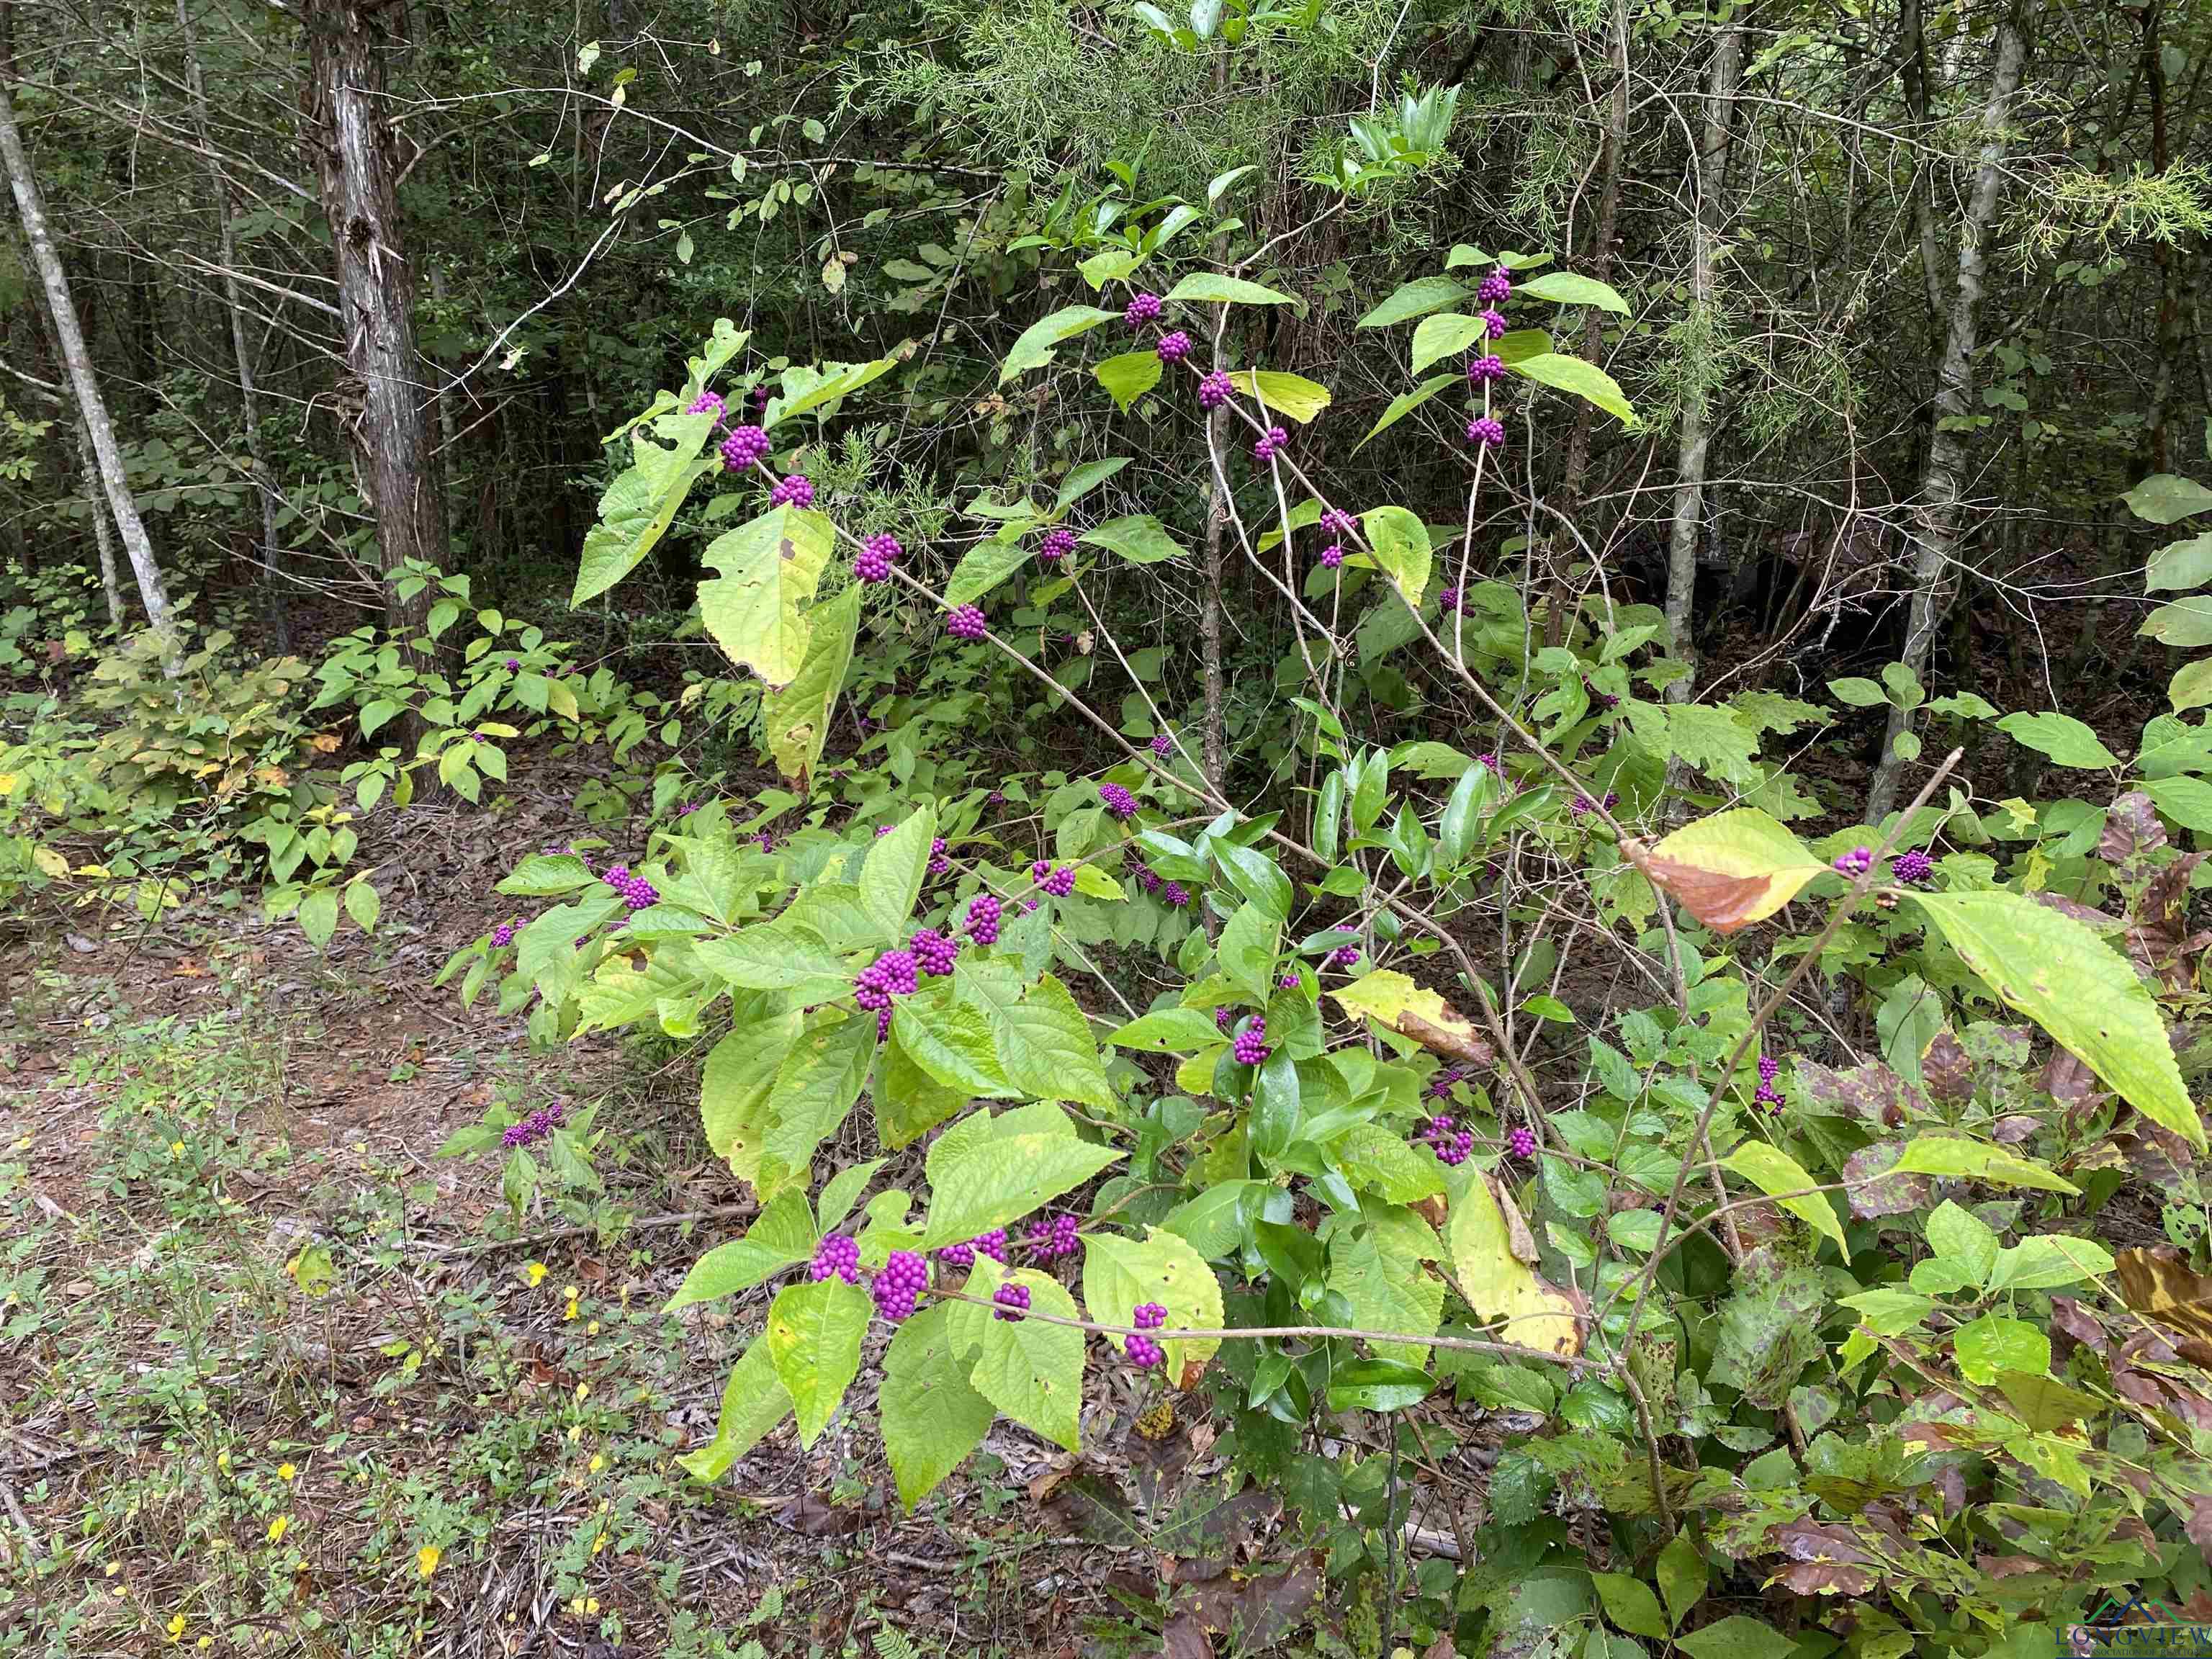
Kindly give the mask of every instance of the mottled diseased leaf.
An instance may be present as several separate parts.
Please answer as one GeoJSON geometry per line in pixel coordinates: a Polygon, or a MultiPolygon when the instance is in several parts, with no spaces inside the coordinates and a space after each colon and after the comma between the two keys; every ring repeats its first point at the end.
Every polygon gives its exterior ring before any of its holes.
{"type": "Polygon", "coordinates": [[[737,664],[750,668],[772,686],[787,685],[799,674],[812,631],[806,611],[835,547],[834,529],[825,514],[809,509],[781,506],[715,538],[701,556],[719,575],[699,585],[697,597],[702,622],[710,635],[737,664]]]}
{"type": "Polygon", "coordinates": [[[1924,1176],[1890,1174],[1903,1155],[1903,1143],[1882,1141],[1861,1149],[1846,1160],[1843,1171],[1851,1211],[1860,1219],[1908,1213],[1928,1207],[1933,1201],[1932,1182],[1924,1176]]]}
{"type": "Polygon", "coordinates": [[[1832,1113],[1855,1117],[1882,1127],[1893,1128],[1929,1114],[1932,1109],[1920,1089],[1878,1061],[1840,1070],[1800,1059],[1796,1068],[1795,1078],[1807,1103],[1832,1113]]]}

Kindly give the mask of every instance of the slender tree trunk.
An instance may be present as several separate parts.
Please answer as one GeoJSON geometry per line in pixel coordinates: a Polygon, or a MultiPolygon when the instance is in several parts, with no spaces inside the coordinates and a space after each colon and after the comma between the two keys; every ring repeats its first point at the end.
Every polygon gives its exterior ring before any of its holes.
{"type": "Polygon", "coordinates": [[[412,560],[442,568],[447,550],[447,526],[414,338],[411,276],[404,255],[396,195],[398,167],[381,105],[388,11],[365,0],[314,0],[306,9],[313,94],[309,141],[334,247],[346,368],[343,398],[362,491],[377,525],[388,623],[395,629],[418,627],[428,611],[428,587],[404,598],[396,580],[412,560]]]}
{"type": "MultiPolygon", "coordinates": [[[[1901,19],[1903,88],[1916,138],[1926,143],[1930,129],[1930,98],[1928,82],[1923,0],[1902,0],[1901,19]]],[[[1935,223],[1933,182],[1925,165],[1917,165],[1910,187],[1930,328],[1937,327],[1944,312],[1945,275],[1935,223]]]]}
{"type": "MultiPolygon", "coordinates": [[[[1682,417],[1670,536],[1668,582],[1665,609],[1676,653],[1691,671],[1668,684],[1665,694],[1670,702],[1688,701],[1695,688],[1698,662],[1692,635],[1698,542],[1704,515],[1707,461],[1713,413],[1703,388],[1695,389],[1682,417]]],[[[1722,201],[1732,126],[1732,106],[1742,67],[1742,31],[1732,25],[1720,35],[1709,70],[1703,136],[1695,165],[1695,216],[1692,226],[1692,309],[1702,325],[1709,325],[1713,313],[1713,248],[1724,216],[1722,201]]]]}
{"type": "MultiPolygon", "coordinates": [[[[1936,418],[1913,520],[1916,544],[1904,662],[1917,677],[1925,669],[1944,607],[1948,573],[1958,545],[1960,501],[1966,451],[1966,427],[1973,392],[1972,364],[1986,255],[1984,246],[2002,191],[2008,120],[2023,73],[2027,51],[2021,0],[2014,0],[1999,23],[1990,94],[1980,123],[1983,140],[1976,177],[1960,233],[1955,288],[1934,399],[1936,418]]],[[[1897,743],[1911,728],[1910,713],[1893,704],[1868,799],[1867,822],[1878,826],[1894,805],[1906,760],[1897,743]]]]}
{"type": "Polygon", "coordinates": [[[149,538],[132,496],[109,415],[96,379],[63,266],[48,228],[44,205],[19,134],[5,84],[0,84],[0,159],[4,161],[32,258],[44,287],[55,331],[94,456],[99,479],[132,568],[161,655],[165,673],[173,677],[181,672],[182,658],[178,630],[149,538]]]}
{"type": "Polygon", "coordinates": [[[90,434],[80,411],[74,418],[80,466],[88,508],[94,532],[100,573],[111,628],[119,644],[127,631],[125,612],[116,560],[111,519],[100,498],[100,471],[90,434]]]}
{"type": "Polygon", "coordinates": [[[282,587],[277,577],[276,484],[264,454],[257,388],[247,333],[244,299],[236,275],[235,200],[210,134],[203,71],[186,0],[177,0],[176,15],[185,53],[188,94],[196,135],[204,151],[216,209],[224,305],[240,395],[242,424],[260,511],[262,535],[259,556],[264,605],[274,651],[281,655],[289,650],[289,630],[282,587]]]}

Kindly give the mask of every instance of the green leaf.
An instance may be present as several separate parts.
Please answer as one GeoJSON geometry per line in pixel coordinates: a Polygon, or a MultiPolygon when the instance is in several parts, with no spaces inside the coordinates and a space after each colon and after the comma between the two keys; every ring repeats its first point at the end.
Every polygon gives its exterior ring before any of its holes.
{"type": "Polygon", "coordinates": [[[812,599],[835,545],[831,521],[822,513],[784,506],[719,537],[704,550],[703,561],[721,574],[699,585],[697,599],[706,630],[737,664],[751,668],[773,686],[787,684],[797,677],[804,663],[811,628],[804,608],[812,599]]]}
{"type": "Polygon", "coordinates": [[[792,1285],[779,1291],[771,1305],[763,1338],[779,1377],[794,1407],[802,1446],[810,1448],[834,1413],[859,1370],[860,1343],[872,1312],[870,1297],[859,1287],[834,1278],[792,1285]]]}
{"type": "Polygon", "coordinates": [[[1339,1146],[1335,1156],[1346,1178],[1355,1189],[1374,1193],[1390,1202],[1411,1205],[1446,1190],[1441,1167],[1432,1153],[1417,1150],[1402,1137],[1371,1121],[1353,1126],[1339,1146]]]}
{"type": "Polygon", "coordinates": [[[792,1401],[778,1375],[764,1336],[754,1339],[732,1371],[723,1395],[715,1436],[708,1445],[676,1460],[694,1478],[705,1483],[715,1480],[777,1425],[792,1409],[792,1401]]]}
{"type": "MultiPolygon", "coordinates": [[[[777,423],[830,404],[884,376],[896,366],[899,357],[890,356],[854,364],[824,364],[823,372],[809,384],[801,386],[783,401],[772,404],[769,413],[770,423],[777,423]]],[[[802,368],[786,372],[787,382],[808,375],[811,371],[802,368]]]]}
{"type": "Polygon", "coordinates": [[[370,738],[383,726],[405,711],[405,704],[388,699],[377,699],[362,707],[358,716],[363,739],[370,738]]]}
{"type": "Polygon", "coordinates": [[[2178,776],[2144,781],[2139,786],[2162,813],[2189,830],[2212,833],[2212,784],[2196,777],[2178,776]]]}
{"type": "Polygon", "coordinates": [[[757,989],[786,989],[822,982],[849,986],[851,975],[842,957],[830,950],[817,935],[785,918],[698,943],[694,948],[695,960],[705,972],[732,987],[757,989]]]}
{"type": "Polygon", "coordinates": [[[713,464],[698,458],[714,430],[714,416],[704,412],[696,416],[671,414],[654,422],[655,431],[671,441],[665,446],[654,442],[641,428],[632,432],[634,465],[617,477],[599,500],[598,521],[586,534],[570,603],[576,607],[608,591],[632,570],[661,538],[696,482],[713,464]]]}
{"type": "Polygon", "coordinates": [[[818,1015],[789,1049],[777,1074],[769,1103],[773,1116],[765,1135],[764,1152],[780,1167],[771,1171],[763,1165],[763,1176],[803,1177],[817,1147],[842,1123],[866,1079],[876,1042],[873,1016],[862,1015],[838,1019],[818,1015]]]}
{"type": "Polygon", "coordinates": [[[1240,894],[1261,906],[1265,914],[1279,924],[1288,919],[1293,897],[1293,887],[1273,859],[1255,848],[1224,842],[1216,842],[1212,849],[1222,872],[1240,894]]]}
{"type": "Polygon", "coordinates": [[[1054,514],[1063,513],[1077,501],[1114,477],[1130,464],[1130,457],[1112,457],[1085,462],[1072,470],[1063,481],[1052,509],[1054,514]]]}
{"type": "Polygon", "coordinates": [[[1603,370],[1579,358],[1565,355],[1547,352],[1507,362],[1511,373],[1580,398],[1631,427],[1638,423],[1634,410],[1619,386],[1603,370]]]}
{"type": "Polygon", "coordinates": [[[2212,580],[2212,531],[2187,540],[2171,544],[2153,555],[2146,569],[2146,592],[2191,590],[2212,580]]]}
{"type": "Polygon", "coordinates": [[[1310,422],[1330,404],[1331,395],[1327,387],[1305,377],[1286,372],[1246,369],[1231,373],[1231,380],[1235,386],[1265,405],[1269,415],[1280,415],[1302,424],[1310,422]]]}
{"type": "Polygon", "coordinates": [[[1394,398],[1381,416],[1355,447],[1354,453],[1366,443],[1443,391],[1461,383],[1462,376],[1456,372],[1449,372],[1425,380],[1417,387],[1394,398]]]}
{"type": "Polygon", "coordinates": [[[1961,1374],[1969,1381],[1983,1386],[1993,1383],[2001,1373],[2019,1372],[2037,1377],[2048,1372],[2051,1358],[2051,1340],[2040,1328],[2022,1320],[1990,1312],[1960,1328],[1954,1334],[1954,1356],[1961,1374]]]}
{"type": "Polygon", "coordinates": [[[824,1233],[838,1229],[872,1178],[886,1160],[878,1158],[842,1169],[823,1185],[819,1200],[818,1231],[824,1233]]]}
{"type": "Polygon", "coordinates": [[[1358,1358],[1339,1364],[1329,1371],[1326,1396],[1329,1411],[1397,1412],[1416,1405],[1435,1390],[1437,1381],[1419,1366],[1380,1358],[1358,1358]]]}
{"type": "Polygon", "coordinates": [[[334,889],[324,887],[310,890],[301,901],[297,915],[302,930],[309,940],[319,951],[327,946],[336,930],[338,908],[338,896],[334,889]]]}
{"type": "Polygon", "coordinates": [[[827,604],[815,606],[809,613],[810,636],[799,672],[789,686],[766,692],[762,703],[763,740],[782,777],[804,787],[818,765],[828,734],[831,714],[851,660],[864,588],[855,582],[827,604]]]}
{"type": "Polygon", "coordinates": [[[762,1283],[787,1267],[811,1258],[817,1239],[805,1192],[793,1188],[777,1194],[763,1210],[745,1235],[716,1247],[696,1261],[664,1310],[671,1312],[685,1306],[731,1295],[762,1283]]]}
{"type": "Polygon", "coordinates": [[[913,1142],[969,1105],[969,1097],[964,1091],[941,1085],[908,1055],[895,1028],[881,1048],[880,1064],[872,1104],[881,1144],[894,1152],[913,1142]]]}
{"type": "Polygon", "coordinates": [[[1765,1621],[1741,1615],[1733,1615],[1676,1638],[1676,1646],[1696,1659],[1786,1659],[1796,1651],[1796,1642],[1765,1621]]]}
{"type": "Polygon", "coordinates": [[[1157,386],[1164,370],[1162,362],[1152,349],[1146,349],[1120,354],[1094,364],[1092,373],[1121,410],[1127,412],[1138,399],[1157,386]]]}
{"type": "MultiPolygon", "coordinates": [[[[1441,1320],[1444,1286],[1422,1264],[1423,1251],[1434,1252],[1433,1237],[1425,1224],[1406,1212],[1382,1212],[1347,1238],[1340,1235],[1331,1241],[1326,1290],[1346,1297],[1352,1312],[1349,1323],[1359,1328],[1424,1336],[1434,1334],[1441,1320]]],[[[1425,1342],[1373,1343],[1374,1355],[1412,1366],[1425,1364],[1430,1351],[1425,1342]]]]}
{"type": "Polygon", "coordinates": [[[1297,306],[1299,302],[1292,296],[1249,281],[1211,273],[1195,272],[1184,276],[1164,297],[1168,302],[1218,303],[1297,306]]]}
{"type": "Polygon", "coordinates": [[[1478,341],[1487,338],[1487,324],[1480,317],[1456,313],[1426,317],[1415,330],[1411,349],[1410,372],[1417,375],[1439,360],[1464,353],[1478,341]]]}
{"type": "Polygon", "coordinates": [[[2062,1235],[2038,1235],[1996,1253],[1986,1281],[1990,1291],[2047,1290],[2069,1285],[2088,1279],[2112,1274],[2116,1262],[2109,1249],[2092,1240],[2062,1235]]]}
{"type": "Polygon", "coordinates": [[[2170,474],[2157,474],[2145,479],[2129,490],[2122,497],[2136,517],[2162,526],[2212,508],[2212,489],[2195,481],[2170,474]]]}
{"type": "MultiPolygon", "coordinates": [[[[1176,1233],[1152,1227],[1143,1242],[1100,1231],[1084,1235],[1083,1298],[1094,1322],[1126,1327],[1133,1325],[1135,1307],[1156,1303],[1167,1309],[1165,1328],[1223,1329],[1224,1305],[1219,1284],[1209,1265],[1188,1240],[1176,1233]]],[[[1166,1374],[1170,1384],[1187,1388],[1219,1346],[1219,1339],[1192,1339],[1168,1342],[1166,1374]]],[[[1126,1352],[1126,1338],[1108,1339],[1126,1352]]]]}
{"type": "Polygon", "coordinates": [[[2212,659],[2203,659],[2186,665],[2172,677],[2167,693],[2172,708],[2177,714],[2212,702],[2212,659]]]}
{"type": "Polygon", "coordinates": [[[2212,643],[2212,595],[2199,594],[2160,605],[2139,625],[2138,633],[2174,648],[2195,648],[2212,643]]]}
{"type": "Polygon", "coordinates": [[[1547,300],[1560,305],[1589,305],[1623,315],[1630,314],[1626,302],[1607,283],[1572,273],[1554,270],[1515,284],[1515,297],[1547,300]]]}
{"type": "Polygon", "coordinates": [[[2039,1163],[2017,1156],[2000,1148],[1958,1137],[1923,1134],[1911,1142],[1888,1175],[1922,1174],[1952,1178],[1968,1178],[2073,1194],[2079,1189],[2039,1163]]]}
{"type": "Polygon", "coordinates": [[[912,1316],[897,1328],[886,1352],[877,1407],[885,1449],[902,1503],[909,1512],[980,1444],[997,1414],[990,1401],[971,1387],[967,1358],[954,1352],[949,1324],[952,1304],[939,1303],[912,1316]]]}
{"type": "Polygon", "coordinates": [[[1875,681],[1862,677],[1846,677],[1828,683],[1827,690],[1840,702],[1852,707],[1863,708],[1882,707],[1887,703],[1888,695],[1885,688],[1875,681]]]}
{"type": "Polygon", "coordinates": [[[999,1058],[1013,1088],[1036,1099],[1072,1101],[1104,1111],[1114,1111],[1118,1103],[1108,1081],[1087,1020],[1062,981],[1046,974],[1013,1005],[994,1002],[988,1007],[999,1058]]]}
{"type": "Polygon", "coordinates": [[[892,1027],[907,1054],[932,1079],[943,1086],[972,1097],[1007,1097],[1018,1093],[1001,1072],[990,1024],[982,1012],[967,1004],[939,998],[905,997],[896,1004],[892,1027]]]}
{"type": "Polygon", "coordinates": [[[1123,517],[1100,525],[1079,538],[1083,544],[1103,546],[1134,563],[1152,563],[1183,556],[1187,551],[1152,514],[1123,517]]]}
{"type": "Polygon", "coordinates": [[[1820,1184],[1789,1154],[1766,1142],[1753,1140],[1741,1145],[1723,1161],[1724,1166],[1746,1178],[1835,1243],[1847,1260],[1850,1254],[1839,1221],[1825,1196],[1808,1190],[1820,1184]]]}
{"type": "Polygon", "coordinates": [[[1472,292],[1467,286],[1447,276],[1431,276],[1410,281],[1399,287],[1393,294],[1358,319],[1355,326],[1361,329],[1383,327],[1416,318],[1459,302],[1472,292]]]}
{"type": "Polygon", "coordinates": [[[1224,927],[1216,951],[1222,971],[1255,1001],[1264,1005],[1273,986],[1273,967],[1279,940],[1279,926],[1260,904],[1247,901],[1224,927]]]}
{"type": "Polygon", "coordinates": [[[380,911],[380,896],[376,890],[368,880],[357,878],[348,883],[343,890],[343,902],[346,912],[364,933],[374,933],[380,911]]]}
{"type": "Polygon", "coordinates": [[[934,809],[926,805],[905,817],[890,834],[877,837],[870,847],[859,884],[860,902],[885,944],[896,942],[904,936],[920,893],[936,832],[934,809]]]}
{"type": "Polygon", "coordinates": [[[1173,1007],[1154,1011],[1125,1024],[1109,1036],[1109,1042],[1116,1046],[1157,1053],[1193,1053],[1218,1042],[1220,1035],[1212,1018],[1196,1009],[1173,1007]]]}
{"type": "Polygon", "coordinates": [[[1369,509],[1361,515],[1361,522],[1371,550],[1372,562],[1394,580],[1409,605],[1418,609],[1425,594],[1431,568],[1431,551],[1426,528],[1416,514],[1399,507],[1387,506],[1369,509]]]}
{"type": "Polygon", "coordinates": [[[1243,1206],[1264,1191],[1272,1190],[1272,1184],[1248,1179],[1234,1179],[1212,1186],[1170,1212],[1164,1224],[1166,1229],[1188,1241],[1203,1257],[1224,1257],[1235,1250],[1244,1236],[1243,1206]]]}
{"type": "Polygon", "coordinates": [[[1703,1598],[1708,1581],[1708,1570],[1701,1553],[1686,1533],[1679,1533],[1658,1554],[1656,1576],[1673,1626],[1679,1626],[1686,1614],[1703,1598]]]}
{"type": "Polygon", "coordinates": [[[996,1119],[980,1110],[939,1136],[925,1159],[932,1196],[920,1248],[931,1249],[961,1243],[1024,1216],[1081,1184],[1121,1157],[1117,1151],[1079,1139],[1057,1107],[1043,1106],[1006,1114],[996,1119]]]}
{"type": "Polygon", "coordinates": [[[757,1178],[765,1139],[769,1101],[783,1060],[802,1030],[803,1016],[796,1008],[750,1024],[741,1022],[709,1052],[702,1078],[701,1108],[704,1133],[714,1154],[729,1161],[737,1175],[750,1182],[757,1178]]]}
{"type": "MultiPolygon", "coordinates": [[[[980,1326],[980,1345],[969,1379],[972,1386],[1000,1412],[1074,1454],[1080,1451],[1079,1418],[1085,1336],[1079,1328],[1029,1318],[1010,1321],[987,1316],[973,1322],[980,1326]]],[[[1066,1290],[1054,1279],[1036,1270],[1025,1268],[1004,1275],[1005,1282],[1024,1285],[1030,1292],[1030,1311],[1066,1319],[1080,1318],[1080,1312],[1066,1290]]],[[[980,1257],[969,1283],[982,1286],[970,1294],[993,1294],[1000,1279],[996,1263],[980,1257]]]]}
{"type": "Polygon", "coordinates": [[[1620,1631],[1664,1641],[1669,1634],[1669,1625],[1652,1589],[1639,1579],[1620,1573],[1592,1571],[1591,1577],[1608,1620],[1620,1631]]]}
{"type": "Polygon", "coordinates": [[[2201,1150],[2207,1145],[2203,1124],[2183,1083],[2157,1006],[2131,968],[2083,923],[2007,890],[1910,895],[1961,958],[2006,1004],[2033,1019],[2137,1110],[2201,1150]]]}
{"type": "Polygon", "coordinates": [[[1003,541],[994,538],[975,544],[963,556],[947,583],[945,597],[948,605],[968,604],[983,597],[1030,562],[1030,551],[1018,540],[1003,541]]]}
{"type": "Polygon", "coordinates": [[[589,886],[598,881],[580,857],[571,855],[534,854],[524,859],[506,878],[497,884],[495,890],[503,895],[523,896],[551,896],[589,886]]]}
{"type": "Polygon", "coordinates": [[[1925,1228],[1927,1242],[1938,1261],[1956,1264],[1963,1279],[1960,1288],[1981,1289],[1987,1282],[1999,1254],[1999,1239],[1994,1230],[1954,1202],[1948,1200],[1929,1215],[1925,1228]]]}
{"type": "Polygon", "coordinates": [[[1060,309],[1030,325],[1016,340],[1000,368],[1000,385],[1025,372],[1051,363],[1058,344],[1112,319],[1119,313],[1094,307],[1078,305],[1060,309]]]}
{"type": "Polygon", "coordinates": [[[2047,756],[2057,765],[2077,769],[2095,769],[2118,766],[2122,762],[2103,744],[2091,728],[2078,720],[2055,712],[2008,714],[1996,722],[1997,726],[2025,746],[2047,756]]]}

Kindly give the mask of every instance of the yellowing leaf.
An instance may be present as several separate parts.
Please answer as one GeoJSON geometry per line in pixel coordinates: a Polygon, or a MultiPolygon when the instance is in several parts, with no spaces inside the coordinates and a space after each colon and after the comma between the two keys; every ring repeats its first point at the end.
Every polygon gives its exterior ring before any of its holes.
{"type": "Polygon", "coordinates": [[[1329,405],[1332,397],[1328,388],[1307,378],[1285,372],[1249,369],[1233,373],[1230,379],[1242,391],[1265,405],[1270,415],[1280,415],[1302,424],[1309,422],[1329,405]]]}
{"type": "Polygon", "coordinates": [[[1652,847],[1633,837],[1622,842],[1622,851],[1653,883],[1680,902],[1700,923],[1724,935],[1774,915],[1809,881],[1829,868],[1776,819],[1754,807],[1723,811],[1685,826],[1652,847]]]}
{"type": "Polygon", "coordinates": [[[1365,1016],[1436,1052],[1482,1066],[1493,1063],[1494,1051],[1470,1023],[1435,992],[1419,986],[1408,976],[1394,970],[1373,970],[1348,985],[1327,993],[1351,1014],[1365,1016]]]}
{"type": "Polygon", "coordinates": [[[1765,1141],[1750,1140],[1737,1147],[1723,1162],[1724,1166],[1751,1181],[1756,1187],[1833,1242],[1848,1260],[1849,1250],[1840,1224],[1825,1196],[1809,1190],[1819,1184],[1792,1157],[1765,1141]]]}
{"type": "Polygon", "coordinates": [[[835,545],[831,521],[819,512],[784,506],[726,532],[708,545],[703,559],[722,574],[699,585],[697,596],[703,623],[718,644],[739,665],[750,667],[773,686],[787,686],[801,671],[811,629],[802,607],[811,601],[835,545]]]}
{"type": "Polygon", "coordinates": [[[1479,1316],[1499,1323],[1498,1340],[1570,1357],[1581,1353],[1583,1342],[1576,1302],[1538,1276],[1513,1250],[1506,1219],[1484,1177],[1474,1172],[1455,1184],[1445,1237],[1458,1287],[1479,1316]]]}

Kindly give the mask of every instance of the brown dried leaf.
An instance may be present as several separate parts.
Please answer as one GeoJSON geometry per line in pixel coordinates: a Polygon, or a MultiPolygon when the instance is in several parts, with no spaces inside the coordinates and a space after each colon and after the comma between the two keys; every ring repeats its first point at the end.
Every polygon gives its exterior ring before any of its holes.
{"type": "Polygon", "coordinates": [[[2122,1250],[2116,1257],[2116,1273],[2123,1298],[2130,1308],[2182,1337],[2212,1343],[2212,1278],[2197,1275],[2186,1267],[2170,1246],[2122,1250]]]}
{"type": "Polygon", "coordinates": [[[1766,876],[1732,875],[1702,868],[1644,851],[1632,838],[1621,843],[1622,848],[1651,883],[1680,902],[1699,923],[1723,935],[1732,933],[1771,914],[1771,878],[1766,876]]]}
{"type": "Polygon", "coordinates": [[[2140,791],[2129,791],[2118,797],[2107,810],[2106,825],[2097,848],[2097,856],[2107,863],[2119,865],[2131,862],[2141,854],[2155,850],[2166,845],[2167,837],[2149,796],[2140,791]]]}
{"type": "Polygon", "coordinates": [[[1922,1054],[1923,1078],[1929,1094],[1947,1103],[1965,1103],[1972,1098],[1975,1079],[1973,1065],[1955,1033],[1947,1025],[1940,1028],[1922,1054]]]}

